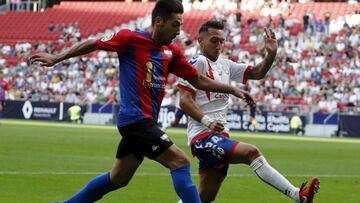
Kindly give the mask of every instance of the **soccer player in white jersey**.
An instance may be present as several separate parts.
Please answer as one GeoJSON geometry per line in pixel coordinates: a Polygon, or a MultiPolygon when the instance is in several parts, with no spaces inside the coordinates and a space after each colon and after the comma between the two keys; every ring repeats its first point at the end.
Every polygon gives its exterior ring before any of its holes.
{"type": "MultiPolygon", "coordinates": [[[[226,177],[229,164],[247,164],[261,180],[270,185],[297,202],[304,203],[308,203],[313,202],[314,194],[318,191],[320,182],[315,176],[307,187],[305,182],[298,188],[294,186],[282,175],[270,165],[257,147],[253,145],[241,142],[234,141],[229,138],[229,128],[226,119],[228,104],[228,95],[221,93],[213,93],[197,90],[184,80],[180,80],[179,85],[181,97],[180,105],[189,117],[188,128],[188,137],[192,152],[200,161],[199,166],[200,183],[199,188],[202,203],[206,203],[214,201],[224,178],[226,177]]],[[[277,48],[277,40],[274,33],[271,29],[265,29],[264,41],[265,41],[266,56],[261,63],[253,67],[249,65],[245,64],[236,63],[230,60],[219,57],[225,40],[224,33],[224,27],[222,23],[217,21],[208,21],[200,27],[198,40],[200,45],[201,55],[194,57],[190,62],[203,74],[214,80],[224,83],[229,84],[231,80],[244,83],[249,79],[263,79],[271,66],[276,56],[277,48]]]]}

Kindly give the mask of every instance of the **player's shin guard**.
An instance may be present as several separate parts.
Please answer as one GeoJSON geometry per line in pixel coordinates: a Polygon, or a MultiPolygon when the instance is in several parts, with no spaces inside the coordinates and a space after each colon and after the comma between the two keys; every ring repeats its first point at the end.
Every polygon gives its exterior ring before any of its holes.
{"type": "Polygon", "coordinates": [[[282,175],[275,169],[271,167],[263,156],[261,156],[257,158],[249,165],[252,169],[260,179],[267,183],[281,192],[286,195],[298,202],[299,200],[299,189],[295,187],[282,175]]]}
{"type": "Polygon", "coordinates": [[[184,203],[201,203],[199,195],[196,187],[192,180],[190,172],[190,165],[188,165],[172,170],[171,173],[172,178],[174,187],[176,192],[181,199],[184,203]]]}
{"type": "Polygon", "coordinates": [[[112,191],[118,189],[111,183],[110,178],[110,172],[106,173],[96,177],[89,182],[85,187],[72,197],[68,200],[64,202],[67,203],[90,203],[95,202],[100,199],[102,198],[102,196],[112,191]]]}

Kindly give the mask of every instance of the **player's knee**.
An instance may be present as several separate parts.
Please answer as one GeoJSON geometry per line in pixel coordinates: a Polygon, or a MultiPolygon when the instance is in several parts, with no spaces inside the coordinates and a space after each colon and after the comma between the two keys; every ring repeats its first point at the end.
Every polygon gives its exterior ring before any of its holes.
{"type": "Polygon", "coordinates": [[[169,164],[169,168],[171,169],[175,169],[183,166],[191,164],[190,163],[190,162],[189,158],[185,155],[181,155],[179,156],[175,159],[173,159],[173,161],[169,164]]]}
{"type": "Polygon", "coordinates": [[[115,187],[119,188],[127,186],[130,181],[132,176],[129,176],[122,174],[118,171],[113,169],[110,174],[110,178],[111,182],[115,187]]]}
{"type": "Polygon", "coordinates": [[[248,161],[249,164],[258,157],[261,156],[261,152],[260,151],[255,145],[251,145],[248,149],[247,151],[247,155],[248,161]]]}
{"type": "Polygon", "coordinates": [[[168,149],[165,153],[156,158],[156,160],[166,167],[171,170],[182,167],[182,166],[189,165],[190,163],[190,161],[186,154],[179,148],[175,145],[174,145],[168,149]]]}
{"type": "Polygon", "coordinates": [[[178,160],[177,159],[175,164],[177,165],[173,166],[176,168],[181,167],[187,165],[191,164],[190,163],[190,161],[188,157],[186,156],[181,156],[178,160]]]}

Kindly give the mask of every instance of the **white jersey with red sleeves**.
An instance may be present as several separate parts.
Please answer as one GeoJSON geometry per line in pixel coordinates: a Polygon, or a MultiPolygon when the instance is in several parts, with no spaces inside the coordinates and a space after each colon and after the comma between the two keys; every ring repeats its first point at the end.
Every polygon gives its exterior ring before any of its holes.
{"type": "MultiPolygon", "coordinates": [[[[218,58],[217,61],[213,62],[202,55],[199,55],[192,58],[189,62],[192,64],[198,69],[200,73],[212,79],[225,84],[229,84],[232,80],[237,82],[246,83],[248,78],[246,76],[249,70],[251,70],[251,65],[236,63],[230,60],[222,58],[218,58]]],[[[226,121],[227,111],[229,100],[229,94],[208,92],[196,89],[190,84],[186,81],[182,79],[179,79],[178,87],[185,90],[190,92],[194,95],[194,99],[204,114],[216,120],[222,121],[225,125],[225,129],[224,131],[228,133],[229,129],[228,125],[226,121]]],[[[190,144],[193,139],[199,135],[209,131],[209,129],[201,123],[189,117],[188,126],[188,139],[190,144]]]]}

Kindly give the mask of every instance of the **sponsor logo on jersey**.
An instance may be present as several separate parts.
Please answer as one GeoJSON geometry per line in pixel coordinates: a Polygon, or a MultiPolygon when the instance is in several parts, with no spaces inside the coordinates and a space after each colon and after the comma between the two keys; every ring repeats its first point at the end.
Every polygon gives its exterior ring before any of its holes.
{"type": "Polygon", "coordinates": [[[228,94],[216,93],[215,96],[216,99],[219,99],[228,100],[229,96],[228,94]]]}
{"type": "Polygon", "coordinates": [[[155,83],[151,82],[146,82],[148,81],[143,80],[143,84],[142,85],[148,88],[163,89],[165,89],[166,85],[162,84],[155,83]]]}

